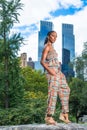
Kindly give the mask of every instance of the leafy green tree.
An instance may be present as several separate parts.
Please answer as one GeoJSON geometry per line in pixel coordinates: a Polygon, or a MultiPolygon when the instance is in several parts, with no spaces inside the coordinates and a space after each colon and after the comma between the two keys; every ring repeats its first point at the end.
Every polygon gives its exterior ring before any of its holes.
{"type": "Polygon", "coordinates": [[[78,77],[80,79],[84,80],[84,62],[82,56],[78,56],[75,60],[75,65],[76,73],[76,77],[78,77]]]}
{"type": "Polygon", "coordinates": [[[76,57],[75,62],[74,60],[76,72],[76,76],[81,79],[87,81],[86,71],[87,69],[87,41],[86,43],[85,41],[84,46],[81,56],[76,57]]]}
{"type": "Polygon", "coordinates": [[[70,99],[70,110],[75,117],[76,118],[76,122],[78,122],[78,119],[82,112],[83,105],[82,107],[81,103],[81,99],[83,98],[83,93],[82,95],[83,89],[85,85],[83,80],[77,78],[73,78],[69,85],[71,90],[70,99]]]}
{"type": "Polygon", "coordinates": [[[37,71],[33,69],[28,66],[28,67],[22,69],[22,74],[25,80],[25,86],[24,84],[25,91],[31,91],[35,92],[40,91],[44,93],[45,94],[47,94],[47,88],[48,90],[47,84],[47,80],[45,74],[40,71],[37,71]]]}
{"type": "Polygon", "coordinates": [[[86,110],[87,108],[86,102],[87,100],[87,95],[86,97],[87,93],[87,75],[86,77],[87,73],[86,75],[87,65],[87,42],[84,43],[84,48],[82,52],[81,56],[76,57],[75,61],[75,65],[76,75],[77,78],[72,79],[72,81],[70,81],[71,92],[70,101],[71,111],[76,118],[77,123],[78,122],[78,118],[83,115],[86,114],[87,114],[86,110]]]}
{"type": "Polygon", "coordinates": [[[82,52],[82,56],[84,63],[84,80],[87,81],[87,42],[84,43],[84,48],[82,52]]]}
{"type": "Polygon", "coordinates": [[[87,42],[84,42],[84,48],[82,52],[82,57],[85,59],[87,59],[87,42]]]}
{"type": "Polygon", "coordinates": [[[87,82],[84,82],[84,85],[82,89],[82,98],[80,99],[80,103],[82,107],[82,112],[81,110],[82,114],[83,115],[87,114],[87,82]]]}
{"type": "Polygon", "coordinates": [[[3,108],[4,105],[6,109],[7,108],[11,106],[12,106],[17,103],[20,102],[21,98],[19,97],[23,96],[20,94],[23,94],[22,79],[20,76],[20,71],[19,60],[17,56],[21,45],[22,45],[23,41],[23,39],[20,34],[14,34],[10,35],[10,31],[14,25],[14,23],[15,23],[19,22],[18,17],[20,14],[18,12],[19,9],[22,9],[22,3],[20,3],[20,0],[14,0],[6,1],[8,0],[4,0],[0,1],[0,49],[1,47],[0,54],[0,83],[1,81],[0,98],[1,96],[0,102],[3,108]]]}
{"type": "Polygon", "coordinates": [[[47,80],[45,74],[40,71],[37,71],[28,66],[27,67],[22,69],[22,74],[25,80],[24,85],[25,90],[24,97],[24,102],[22,102],[26,105],[24,105],[25,107],[29,106],[29,116],[31,121],[29,122],[34,123],[40,123],[44,122],[45,113],[47,105],[47,91],[48,93],[47,80]]]}

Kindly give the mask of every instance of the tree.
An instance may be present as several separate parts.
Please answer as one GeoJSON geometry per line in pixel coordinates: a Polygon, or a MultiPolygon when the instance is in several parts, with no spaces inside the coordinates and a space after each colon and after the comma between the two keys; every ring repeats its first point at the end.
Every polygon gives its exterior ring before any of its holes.
{"type": "Polygon", "coordinates": [[[87,95],[86,97],[87,93],[87,42],[84,43],[84,48],[82,52],[81,56],[76,57],[75,61],[75,65],[76,73],[77,78],[73,79],[70,83],[71,91],[70,104],[71,102],[71,109],[74,116],[75,114],[76,120],[78,123],[78,118],[83,115],[86,114],[87,114],[86,110],[87,108],[86,102],[87,100],[87,95]]]}
{"type": "Polygon", "coordinates": [[[36,93],[38,92],[36,91],[40,91],[44,93],[45,94],[47,94],[47,88],[48,90],[47,83],[47,82],[45,74],[40,71],[37,71],[28,66],[28,67],[22,69],[22,74],[25,80],[25,86],[24,84],[25,91],[29,91],[30,92],[31,91],[32,93],[32,91],[36,93]]]}
{"type": "Polygon", "coordinates": [[[84,48],[82,52],[81,56],[76,57],[74,62],[75,64],[76,76],[81,79],[87,81],[87,75],[86,77],[87,73],[86,75],[87,71],[87,42],[84,43],[84,48]]]}
{"type": "Polygon", "coordinates": [[[82,89],[82,98],[80,99],[80,103],[82,107],[82,111],[83,115],[86,114],[87,114],[87,82],[84,82],[84,87],[82,89]]]}
{"type": "Polygon", "coordinates": [[[85,59],[87,59],[87,42],[84,42],[84,48],[82,52],[82,57],[85,59]]]}
{"type": "Polygon", "coordinates": [[[75,63],[76,75],[77,78],[84,80],[84,62],[82,56],[78,56],[77,58],[76,56],[75,63]]]}
{"type": "MultiPolygon", "coordinates": [[[[18,17],[20,14],[18,12],[19,9],[22,9],[22,3],[20,3],[20,0],[14,0],[6,1],[8,0],[4,0],[0,1],[0,48],[1,48],[0,52],[0,56],[1,60],[0,65],[1,69],[0,70],[0,76],[1,86],[0,93],[2,98],[1,102],[4,102],[5,108],[8,108],[11,104],[11,102],[10,102],[13,98],[14,96],[14,100],[21,94],[16,94],[19,92],[16,88],[16,91],[14,93],[15,88],[19,87],[19,85],[21,89],[21,81],[22,83],[20,76],[20,70],[19,61],[17,57],[18,51],[19,50],[22,43],[23,43],[23,39],[20,34],[14,34],[10,36],[10,31],[14,25],[14,23],[19,22],[18,17]],[[12,94],[15,93],[14,95],[12,94]],[[13,91],[12,89],[13,87],[13,91]]],[[[17,89],[21,90],[19,88],[17,89]]]]}
{"type": "Polygon", "coordinates": [[[82,52],[82,56],[84,63],[84,80],[87,81],[87,42],[84,43],[84,48],[82,52]]]}
{"type": "Polygon", "coordinates": [[[83,98],[83,90],[85,85],[84,81],[78,78],[73,78],[69,85],[71,90],[70,99],[70,109],[72,113],[76,118],[77,123],[78,121],[78,119],[82,112],[83,105],[82,105],[81,101],[84,101],[82,100],[83,98]]]}

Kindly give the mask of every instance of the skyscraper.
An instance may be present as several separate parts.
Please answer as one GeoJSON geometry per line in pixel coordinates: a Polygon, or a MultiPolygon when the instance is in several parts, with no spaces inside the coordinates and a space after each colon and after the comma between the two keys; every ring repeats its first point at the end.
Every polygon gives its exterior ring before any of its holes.
{"type": "Polygon", "coordinates": [[[40,31],[38,33],[38,61],[35,62],[35,69],[37,70],[42,69],[40,70],[44,71],[44,69],[40,63],[41,58],[42,54],[42,51],[44,47],[44,41],[48,32],[53,30],[53,23],[52,22],[44,21],[40,21],[40,31]]]}
{"type": "Polygon", "coordinates": [[[40,31],[38,33],[38,60],[42,59],[41,58],[42,52],[44,45],[44,41],[48,32],[51,31],[52,31],[53,27],[53,23],[52,22],[44,21],[40,21],[40,31]]]}
{"type": "Polygon", "coordinates": [[[74,72],[72,67],[69,66],[69,63],[72,62],[75,57],[75,37],[73,33],[73,25],[71,24],[62,24],[62,71],[65,75],[66,77],[70,75],[73,76],[74,76],[74,72]]]}

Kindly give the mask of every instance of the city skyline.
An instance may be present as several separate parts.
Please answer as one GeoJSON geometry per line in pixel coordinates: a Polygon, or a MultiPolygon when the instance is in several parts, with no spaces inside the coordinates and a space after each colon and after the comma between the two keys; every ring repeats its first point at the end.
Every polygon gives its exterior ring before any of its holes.
{"type": "Polygon", "coordinates": [[[37,59],[38,45],[38,33],[40,26],[40,20],[46,20],[54,23],[54,30],[58,33],[58,37],[56,42],[55,44],[55,48],[56,48],[59,55],[59,59],[61,59],[61,48],[62,40],[61,42],[62,33],[61,29],[62,27],[62,23],[72,24],[74,25],[75,43],[76,47],[75,45],[76,54],[81,54],[81,52],[83,48],[83,44],[86,40],[87,41],[86,35],[87,31],[87,24],[86,26],[87,20],[86,14],[87,10],[87,0],[74,0],[68,1],[70,0],[63,0],[61,3],[61,0],[49,1],[51,0],[44,0],[43,2],[39,0],[21,0],[22,4],[23,2],[24,4],[23,10],[19,12],[20,14],[19,20],[20,22],[19,24],[15,24],[15,25],[11,32],[13,33],[16,32],[21,32],[22,36],[25,38],[25,42],[24,40],[25,45],[21,47],[21,49],[19,53],[20,54],[24,52],[28,53],[28,57],[32,57],[32,61],[33,59],[34,61],[37,59]]]}

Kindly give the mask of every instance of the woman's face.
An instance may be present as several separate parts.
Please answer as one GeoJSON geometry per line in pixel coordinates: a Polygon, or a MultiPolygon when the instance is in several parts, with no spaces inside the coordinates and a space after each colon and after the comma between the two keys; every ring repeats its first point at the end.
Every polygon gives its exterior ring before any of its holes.
{"type": "Polygon", "coordinates": [[[57,37],[57,33],[56,32],[52,32],[49,36],[49,40],[52,44],[53,43],[55,42],[57,37]]]}

